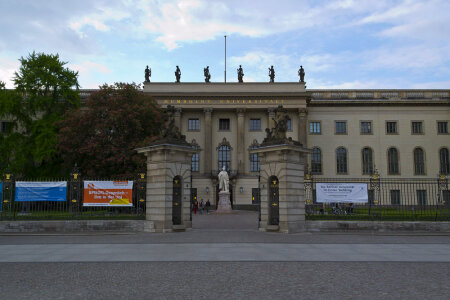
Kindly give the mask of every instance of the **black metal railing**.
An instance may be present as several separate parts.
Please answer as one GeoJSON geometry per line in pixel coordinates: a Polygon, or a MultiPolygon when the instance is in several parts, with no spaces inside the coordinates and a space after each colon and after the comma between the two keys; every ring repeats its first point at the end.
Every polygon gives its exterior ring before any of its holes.
{"type": "Polygon", "coordinates": [[[435,179],[392,179],[380,178],[376,176],[365,178],[314,178],[308,175],[305,177],[305,212],[307,220],[359,220],[394,221],[450,221],[450,202],[449,185],[447,177],[441,176],[435,179]],[[367,184],[368,194],[368,203],[319,203],[316,198],[316,183],[363,183],[367,184]]]}
{"type": "Polygon", "coordinates": [[[2,183],[0,213],[0,220],[60,220],[83,219],[144,219],[146,207],[146,178],[145,173],[140,173],[136,178],[83,178],[76,170],[71,174],[69,179],[35,179],[31,180],[24,178],[15,178],[10,174],[5,174],[2,183]],[[88,180],[99,181],[133,181],[132,192],[132,206],[83,206],[84,181],[88,180]],[[15,197],[16,181],[37,182],[48,182],[67,181],[66,201],[16,201],[15,197]]]}

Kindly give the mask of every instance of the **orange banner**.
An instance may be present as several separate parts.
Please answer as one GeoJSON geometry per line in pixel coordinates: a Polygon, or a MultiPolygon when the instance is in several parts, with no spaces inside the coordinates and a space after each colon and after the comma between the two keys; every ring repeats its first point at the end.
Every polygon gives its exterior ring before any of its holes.
{"type": "Polygon", "coordinates": [[[133,206],[132,199],[132,191],[133,181],[84,181],[84,193],[83,206],[133,206]]]}

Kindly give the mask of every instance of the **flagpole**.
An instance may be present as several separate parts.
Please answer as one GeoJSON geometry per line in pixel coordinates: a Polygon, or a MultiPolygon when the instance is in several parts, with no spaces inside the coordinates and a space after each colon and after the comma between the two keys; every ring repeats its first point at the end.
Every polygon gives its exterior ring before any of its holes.
{"type": "Polygon", "coordinates": [[[225,64],[224,77],[224,81],[226,84],[226,38],[227,36],[226,35],[224,36],[225,40],[225,64]]]}

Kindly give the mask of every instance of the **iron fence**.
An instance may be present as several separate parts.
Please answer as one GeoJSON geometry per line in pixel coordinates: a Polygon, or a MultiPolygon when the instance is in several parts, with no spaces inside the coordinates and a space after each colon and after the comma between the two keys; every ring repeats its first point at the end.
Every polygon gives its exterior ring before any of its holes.
{"type": "Polygon", "coordinates": [[[315,178],[307,176],[305,180],[305,211],[307,220],[362,220],[395,221],[450,221],[450,199],[448,179],[444,176],[434,179],[418,179],[414,178],[406,179],[392,179],[380,178],[376,175],[368,178],[315,178]],[[360,183],[367,184],[368,194],[368,203],[318,203],[316,197],[316,187],[317,183],[360,183]]]}
{"type": "Polygon", "coordinates": [[[0,199],[1,203],[0,208],[0,220],[59,220],[82,219],[145,219],[146,202],[146,177],[144,173],[140,173],[136,178],[82,178],[79,173],[75,171],[71,174],[69,179],[37,179],[29,180],[25,178],[15,178],[10,174],[6,174],[3,179],[0,199]],[[84,181],[133,181],[132,192],[132,206],[84,206],[84,181]],[[63,181],[67,182],[65,201],[16,201],[16,181],[35,182],[52,182],[63,181]]]}

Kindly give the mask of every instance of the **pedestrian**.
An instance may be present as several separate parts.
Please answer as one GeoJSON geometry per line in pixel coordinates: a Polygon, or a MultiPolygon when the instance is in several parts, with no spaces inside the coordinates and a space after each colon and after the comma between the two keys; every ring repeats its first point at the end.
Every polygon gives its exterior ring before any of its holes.
{"type": "Polygon", "coordinates": [[[205,205],[206,211],[208,215],[209,213],[209,211],[211,204],[209,200],[210,199],[208,199],[205,205]]]}
{"type": "Polygon", "coordinates": [[[201,199],[200,206],[200,214],[203,214],[204,212],[204,204],[203,199],[201,199]]]}
{"type": "Polygon", "coordinates": [[[196,214],[198,206],[198,202],[196,200],[194,203],[194,208],[193,206],[194,211],[194,214],[196,214]]]}

